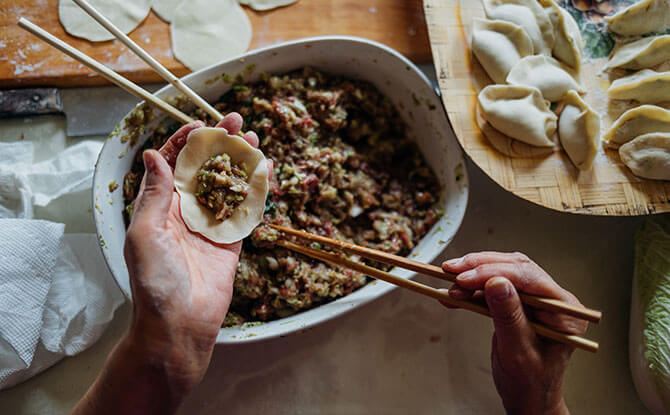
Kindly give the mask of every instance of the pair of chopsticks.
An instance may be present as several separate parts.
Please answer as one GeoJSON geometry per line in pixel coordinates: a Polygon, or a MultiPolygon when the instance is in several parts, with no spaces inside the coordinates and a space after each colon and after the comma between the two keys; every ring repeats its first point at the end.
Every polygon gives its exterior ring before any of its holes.
{"type": "MultiPolygon", "coordinates": [[[[93,70],[101,76],[132,94],[164,111],[171,117],[184,124],[194,121],[191,117],[112,70],[80,51],[59,39],[23,17],[18,22],[19,26],[57,49],[93,70]]],[[[85,0],[74,0],[74,2],[84,10],[159,74],[163,78],[218,122],[222,119],[223,115],[174,75],[111,22],[85,0]]]]}
{"type": "MultiPolygon", "coordinates": [[[[490,317],[488,307],[472,301],[457,300],[450,297],[448,293],[414,281],[402,278],[370,266],[352,261],[334,252],[330,252],[301,245],[280,238],[276,244],[285,248],[334,265],[348,268],[369,276],[470,311],[490,317]]],[[[402,268],[448,281],[456,282],[456,275],[444,272],[440,267],[423,263],[381,251],[277,225],[269,224],[267,225],[287,235],[296,237],[308,241],[326,245],[347,253],[355,254],[368,259],[402,268]]],[[[519,293],[521,301],[526,305],[542,310],[564,314],[598,324],[603,314],[599,311],[554,299],[519,293]]],[[[533,327],[537,334],[550,339],[592,352],[597,352],[599,345],[595,342],[576,335],[562,333],[532,321],[533,327]]]]}

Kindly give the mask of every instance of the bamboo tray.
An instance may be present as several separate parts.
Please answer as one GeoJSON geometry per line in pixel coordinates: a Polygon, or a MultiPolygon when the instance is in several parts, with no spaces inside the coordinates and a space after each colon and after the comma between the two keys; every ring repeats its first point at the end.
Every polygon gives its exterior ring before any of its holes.
{"type": "MultiPolygon", "coordinates": [[[[533,156],[526,145],[508,149],[520,157],[511,158],[493,148],[478,126],[476,109],[478,91],[491,82],[469,48],[472,18],[485,16],[479,0],[423,0],[435,67],[443,102],[458,140],[468,155],[484,172],[505,189],[526,200],[559,211],[592,215],[629,216],[661,213],[670,211],[670,182],[642,179],[634,176],[620,160],[617,151],[600,148],[592,169],[585,173],[576,169],[562,150],[548,155],[533,156]]],[[[606,131],[617,117],[633,104],[623,101],[608,102],[606,91],[612,80],[623,74],[609,74],[601,70],[614,43],[611,37],[603,33],[602,17],[591,11],[580,16],[578,10],[570,9],[571,13],[576,14],[589,50],[585,50],[585,60],[582,66],[582,82],[588,91],[584,98],[589,104],[600,112],[602,132],[606,131]]],[[[616,0],[609,0],[614,7],[621,7],[616,0]]],[[[571,0],[559,0],[562,7],[571,0]]]]}

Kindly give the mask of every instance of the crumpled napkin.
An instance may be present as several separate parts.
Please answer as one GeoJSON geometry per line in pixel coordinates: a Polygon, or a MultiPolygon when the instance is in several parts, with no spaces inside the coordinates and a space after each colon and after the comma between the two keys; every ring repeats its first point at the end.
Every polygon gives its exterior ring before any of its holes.
{"type": "Polygon", "coordinates": [[[33,206],[45,206],[61,196],[91,188],[94,164],[102,144],[95,141],[83,141],[64,150],[51,159],[33,163],[33,144],[29,142],[0,143],[0,389],[14,385],[46,369],[65,356],[73,355],[86,349],[98,339],[113,316],[114,311],[125,299],[105,266],[95,234],[64,234],[65,224],[33,219],[33,206]]]}

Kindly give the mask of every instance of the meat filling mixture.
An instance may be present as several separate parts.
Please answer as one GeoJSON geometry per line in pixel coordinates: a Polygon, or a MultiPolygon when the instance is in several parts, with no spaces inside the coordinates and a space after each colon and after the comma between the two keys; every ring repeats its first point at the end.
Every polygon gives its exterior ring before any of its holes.
{"type": "MultiPolygon", "coordinates": [[[[260,138],[260,148],[275,165],[263,222],[278,224],[405,256],[444,213],[435,206],[441,190],[435,175],[428,166],[412,140],[407,136],[406,127],[393,104],[370,83],[326,74],[309,67],[283,75],[263,75],[259,82],[245,83],[240,76],[214,106],[223,113],[238,111],[244,118],[243,131],[254,130],[260,138]]],[[[364,275],[307,258],[274,245],[279,235],[269,227],[261,225],[244,242],[235,280],[233,301],[224,325],[233,326],[252,321],[266,321],[288,316],[349,294],[369,282],[364,275]]],[[[128,216],[132,214],[132,208],[143,172],[140,150],[131,171],[126,175],[123,188],[128,216]]],[[[159,128],[144,146],[159,148],[177,127],[164,126],[159,128]]],[[[203,112],[196,110],[191,114],[213,125],[203,112]]],[[[224,74],[222,80],[233,80],[224,74]]]]}
{"type": "Polygon", "coordinates": [[[249,185],[247,184],[248,177],[245,166],[232,163],[229,154],[223,154],[212,157],[203,164],[197,174],[198,189],[195,195],[198,201],[214,213],[216,219],[222,221],[228,219],[233,213],[235,209],[247,197],[249,185]]]}

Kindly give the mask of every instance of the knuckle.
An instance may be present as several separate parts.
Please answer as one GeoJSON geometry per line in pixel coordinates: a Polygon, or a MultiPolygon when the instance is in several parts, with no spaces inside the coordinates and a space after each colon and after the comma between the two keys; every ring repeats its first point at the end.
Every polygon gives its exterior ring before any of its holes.
{"type": "Polygon", "coordinates": [[[470,254],[466,254],[463,258],[463,264],[470,268],[476,267],[478,264],[478,255],[473,253],[468,253],[470,254]]]}
{"type": "Polygon", "coordinates": [[[525,264],[530,263],[532,262],[528,256],[521,252],[517,251],[512,253],[512,255],[515,261],[519,263],[525,264]]]}
{"type": "Polygon", "coordinates": [[[508,328],[511,327],[518,327],[522,323],[525,318],[525,315],[523,311],[520,307],[515,307],[506,312],[498,315],[494,316],[496,323],[500,326],[508,328]]]}

